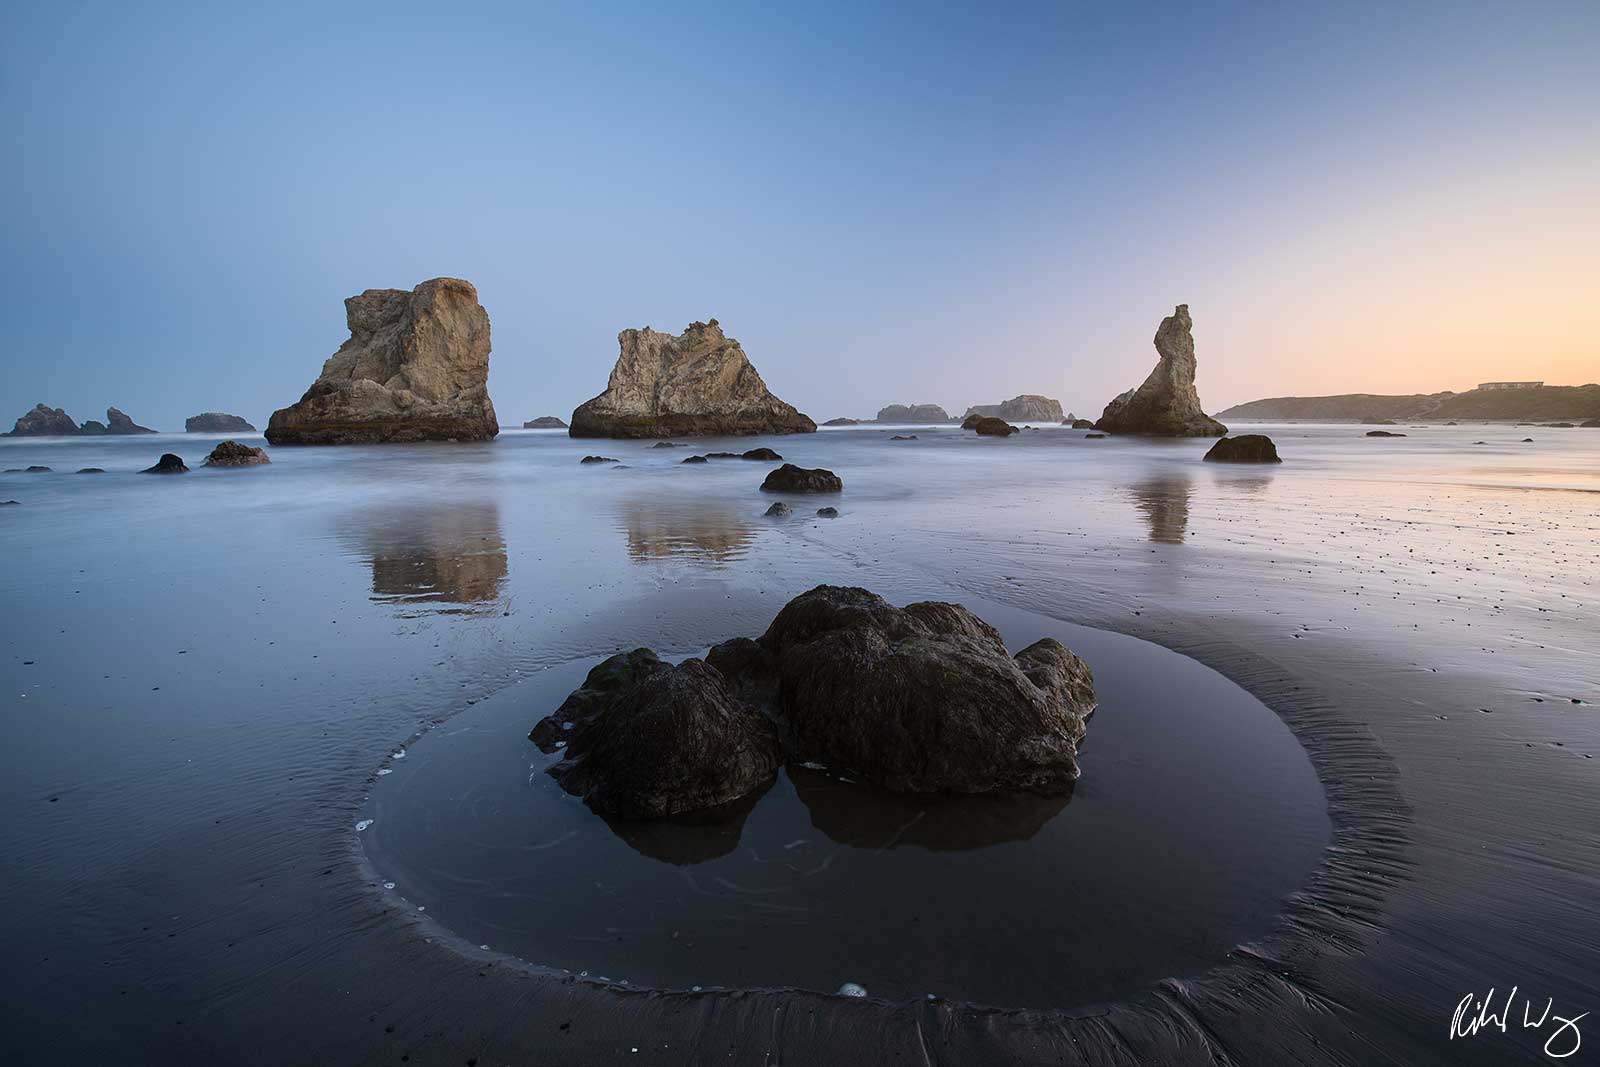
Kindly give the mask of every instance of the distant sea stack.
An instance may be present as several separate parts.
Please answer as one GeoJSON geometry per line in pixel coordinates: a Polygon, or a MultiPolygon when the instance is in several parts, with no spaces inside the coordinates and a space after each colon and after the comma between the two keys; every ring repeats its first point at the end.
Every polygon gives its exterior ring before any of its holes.
{"type": "Polygon", "coordinates": [[[1187,305],[1177,305],[1174,314],[1163,319],[1154,338],[1154,344],[1161,358],[1157,366],[1137,389],[1123,393],[1111,401],[1096,424],[1096,429],[1110,433],[1205,437],[1226,435],[1228,428],[1202,411],[1195,385],[1196,361],[1192,336],[1192,323],[1187,305]]]}
{"type": "Polygon", "coordinates": [[[159,432],[137,424],[127,415],[115,407],[107,408],[107,421],[103,424],[97,420],[87,420],[80,427],[62,408],[50,408],[41,403],[16,421],[14,427],[6,436],[56,436],[152,434],[159,432]]]}
{"type": "Polygon", "coordinates": [[[185,419],[185,433],[253,433],[257,432],[255,427],[243,418],[235,415],[216,412],[207,412],[185,419]]]}
{"type": "Polygon", "coordinates": [[[500,428],[486,387],[490,349],[490,322],[472,283],[461,279],[435,278],[409,291],[394,289],[368,290],[345,301],[350,337],[324,365],[321,374],[296,405],[273,412],[265,436],[271,444],[348,444],[493,439],[500,428]]]}
{"type": "Polygon", "coordinates": [[[1002,419],[1012,422],[1059,422],[1064,418],[1062,406],[1058,400],[1034,394],[1024,394],[998,404],[974,405],[967,409],[963,418],[975,415],[1002,419]]]}
{"type": "Polygon", "coordinates": [[[107,411],[107,418],[108,434],[153,434],[159,432],[137,424],[127,415],[115,407],[109,407],[107,411]]]}
{"type": "Polygon", "coordinates": [[[882,423],[945,423],[953,421],[942,406],[935,404],[917,404],[909,405],[891,404],[879,410],[875,421],[882,423]]]}
{"type": "Polygon", "coordinates": [[[566,429],[569,425],[563,420],[554,416],[542,416],[522,423],[524,429],[566,429]]]}
{"type": "Polygon", "coordinates": [[[574,410],[569,433],[574,437],[665,438],[696,436],[815,433],[815,422],[771,393],[735,339],[726,337],[714,318],[707,323],[694,322],[676,337],[647,328],[623,330],[618,336],[620,352],[604,392],[574,410]]]}

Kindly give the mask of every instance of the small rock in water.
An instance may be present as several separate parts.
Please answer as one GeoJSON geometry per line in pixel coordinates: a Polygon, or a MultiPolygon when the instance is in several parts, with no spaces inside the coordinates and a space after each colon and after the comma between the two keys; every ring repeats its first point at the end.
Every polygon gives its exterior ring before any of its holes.
{"type": "Polygon", "coordinates": [[[764,515],[768,517],[782,517],[789,516],[792,512],[790,506],[782,502],[774,502],[766,511],[764,515]]]}
{"type": "Polygon", "coordinates": [[[586,455],[580,460],[580,464],[586,465],[612,463],[620,462],[614,458],[595,455],[586,455]]]}
{"type": "Polygon", "coordinates": [[[188,469],[181,458],[174,454],[168,453],[162,455],[154,466],[142,470],[142,473],[168,474],[187,473],[188,469]]]}
{"type": "Polygon", "coordinates": [[[862,986],[853,982],[845,982],[838,988],[837,995],[852,997],[863,998],[868,995],[866,989],[862,986]]]}
{"type": "Polygon", "coordinates": [[[702,455],[692,455],[681,461],[684,464],[704,464],[708,462],[707,457],[702,455]]]}
{"type": "Polygon", "coordinates": [[[823,517],[834,518],[838,517],[839,513],[837,509],[831,506],[818,509],[816,513],[819,517],[823,517]]]}
{"type": "Polygon", "coordinates": [[[92,474],[105,473],[104,469],[96,467],[84,467],[74,473],[81,474],[92,474]]]}
{"type": "Polygon", "coordinates": [[[808,493],[834,493],[842,491],[842,480],[833,472],[824,468],[806,469],[786,462],[779,468],[769,473],[760,488],[765,491],[808,493]]]}

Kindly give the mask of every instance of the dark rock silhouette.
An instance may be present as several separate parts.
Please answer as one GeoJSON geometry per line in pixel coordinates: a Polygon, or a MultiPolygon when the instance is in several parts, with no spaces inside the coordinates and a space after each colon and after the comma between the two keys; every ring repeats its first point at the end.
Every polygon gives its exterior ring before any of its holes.
{"type": "Polygon", "coordinates": [[[149,468],[144,469],[141,473],[164,474],[188,473],[188,469],[181,458],[175,454],[166,453],[159,458],[156,464],[149,468]]]}
{"type": "Polygon", "coordinates": [[[264,449],[245,445],[236,441],[228,440],[219,443],[204,461],[203,466],[214,467],[238,467],[266,464],[271,461],[264,449]]]}
{"type": "Polygon", "coordinates": [[[1206,461],[1238,463],[1277,463],[1282,462],[1270,437],[1258,434],[1245,434],[1219,439],[1203,457],[1206,461]]]}
{"type": "Polygon", "coordinates": [[[986,436],[1008,436],[1019,432],[1017,428],[1000,418],[983,416],[977,416],[971,428],[979,435],[986,436]]]}
{"type": "Polygon", "coordinates": [[[555,416],[542,416],[522,423],[524,429],[565,429],[569,427],[565,421],[555,416]]]}
{"type": "Polygon", "coordinates": [[[769,473],[761,486],[764,491],[803,493],[832,493],[842,491],[842,480],[830,470],[820,468],[812,469],[802,468],[790,463],[786,463],[769,473]]]}
{"type": "Polygon", "coordinates": [[[40,402],[33,409],[17,419],[13,429],[8,432],[7,436],[58,436],[75,435],[80,432],[77,423],[60,408],[50,408],[40,402]]]}
{"type": "Polygon", "coordinates": [[[1380,430],[1373,430],[1365,433],[1365,436],[1371,438],[1383,438],[1406,437],[1406,434],[1380,430]]]}
{"type": "Polygon", "coordinates": [[[127,415],[115,407],[109,407],[107,411],[107,433],[116,435],[137,434],[153,434],[159,431],[138,425],[127,415]]]}
{"type": "Polygon", "coordinates": [[[239,416],[220,412],[206,412],[185,419],[185,432],[192,433],[255,433],[256,429],[251,423],[239,416]]]}

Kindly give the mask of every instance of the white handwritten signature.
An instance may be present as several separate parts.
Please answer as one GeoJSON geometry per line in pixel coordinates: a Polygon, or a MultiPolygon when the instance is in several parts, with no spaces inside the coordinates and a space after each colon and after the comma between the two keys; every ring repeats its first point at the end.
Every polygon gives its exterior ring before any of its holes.
{"type": "MultiPolygon", "coordinates": [[[[1457,1004],[1450,1028],[1449,1039],[1476,1036],[1480,1031],[1497,1028],[1503,1035],[1513,1023],[1512,1010],[1519,988],[1514,986],[1505,997],[1497,1013],[1493,1008],[1496,991],[1492,988],[1481,999],[1475,994],[1469,993],[1457,1004]]],[[[1542,1029],[1548,1022],[1556,1025],[1542,1049],[1549,1058],[1562,1059],[1574,1055],[1581,1047],[1581,1034],[1577,1025],[1589,1012],[1567,1017],[1552,1014],[1553,999],[1548,998],[1542,1012],[1535,1017],[1534,1000],[1523,997],[1522,1029],[1542,1029]]]]}

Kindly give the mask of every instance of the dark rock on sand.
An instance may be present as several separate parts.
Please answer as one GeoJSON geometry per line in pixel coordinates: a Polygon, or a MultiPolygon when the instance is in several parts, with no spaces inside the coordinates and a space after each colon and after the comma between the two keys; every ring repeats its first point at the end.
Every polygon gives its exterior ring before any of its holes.
{"type": "Polygon", "coordinates": [[[1388,438],[1393,437],[1406,437],[1407,435],[1403,433],[1397,433],[1389,431],[1379,430],[1375,430],[1364,433],[1366,437],[1388,438]]]}
{"type": "Polygon", "coordinates": [[[840,514],[836,508],[829,506],[818,509],[816,513],[818,517],[835,518],[840,514]]]}
{"type": "Polygon", "coordinates": [[[166,474],[187,473],[188,469],[181,458],[175,454],[167,453],[161,456],[155,465],[142,471],[142,473],[166,474]]]}
{"type": "Polygon", "coordinates": [[[1110,402],[1095,425],[1096,429],[1112,433],[1175,436],[1224,436],[1228,428],[1202,411],[1195,386],[1196,364],[1191,320],[1187,305],[1177,305],[1174,314],[1163,319],[1153,340],[1161,361],[1137,389],[1123,393],[1110,402]]]}
{"type": "Polygon", "coordinates": [[[842,480],[830,470],[801,468],[786,462],[783,466],[769,473],[760,488],[765,491],[804,493],[830,493],[842,491],[842,480]]]}
{"type": "Polygon", "coordinates": [[[777,462],[783,461],[783,457],[772,449],[764,446],[748,450],[740,454],[740,458],[747,460],[777,462]]]}
{"type": "Polygon", "coordinates": [[[966,418],[975,415],[999,418],[1014,422],[1059,422],[1064,418],[1060,401],[1035,394],[1024,394],[998,404],[970,406],[965,413],[966,418]]]}
{"type": "Polygon", "coordinates": [[[1600,428],[1600,418],[1591,418],[1579,424],[1581,428],[1600,428]]]}
{"type": "Polygon", "coordinates": [[[523,429],[565,429],[569,426],[565,421],[555,416],[543,416],[523,422],[523,429]]]}
{"type": "Polygon", "coordinates": [[[528,737],[547,753],[557,751],[567,739],[567,733],[579,722],[593,717],[617,694],[648,675],[666,669],[667,665],[649,648],[638,648],[630,652],[614,654],[589,671],[582,686],[572,692],[555,711],[535,725],[528,737]]]}
{"type": "Polygon", "coordinates": [[[820,425],[827,426],[853,426],[860,425],[860,420],[841,417],[828,420],[820,425]]]}
{"type": "Polygon", "coordinates": [[[237,467],[266,464],[271,461],[264,449],[245,445],[239,442],[228,440],[219,443],[203,462],[203,466],[218,467],[237,467]]]}
{"type": "Polygon", "coordinates": [[[580,464],[585,465],[613,463],[620,462],[614,458],[595,455],[586,455],[580,459],[580,464]]]}
{"type": "Polygon", "coordinates": [[[1017,428],[1000,418],[979,416],[971,428],[979,435],[988,436],[1008,436],[1019,432],[1017,428]]]}
{"type": "Polygon", "coordinates": [[[647,328],[623,330],[618,336],[620,353],[604,392],[574,410],[570,432],[573,437],[609,437],[632,438],[803,433],[817,430],[812,420],[771,393],[735,339],[726,337],[715,318],[708,323],[694,322],[676,338],[647,328]]]}
{"type": "Polygon", "coordinates": [[[1091,432],[1083,434],[1084,439],[1103,439],[1107,437],[1107,434],[1099,432],[1091,432]]]}
{"type": "Polygon", "coordinates": [[[1218,440],[1203,457],[1206,461],[1240,463],[1277,463],[1282,462],[1270,437],[1259,434],[1243,434],[1218,440]]]}
{"type": "Polygon", "coordinates": [[[911,405],[891,404],[879,410],[875,421],[882,423],[944,423],[952,421],[951,416],[938,404],[915,404],[911,405]]]}
{"type": "Polygon", "coordinates": [[[679,446],[673,442],[667,441],[658,441],[651,447],[655,449],[667,449],[674,448],[679,446]]]}
{"type": "Polygon", "coordinates": [[[86,468],[81,468],[74,473],[78,474],[94,474],[107,473],[104,469],[96,467],[84,467],[86,468]]]}
{"type": "Polygon", "coordinates": [[[762,790],[771,784],[782,761],[782,748],[776,728],[764,715],[729,692],[721,674],[702,660],[692,658],[679,665],[643,670],[597,702],[597,707],[574,722],[563,759],[548,770],[567,792],[582,797],[592,809],[618,818],[647,819],[713,807],[762,790]]]}
{"type": "Polygon", "coordinates": [[[767,517],[786,517],[792,514],[792,510],[788,504],[781,502],[775,502],[763,513],[767,517]]]}
{"type": "Polygon", "coordinates": [[[107,433],[115,435],[148,434],[154,434],[158,431],[137,424],[127,415],[115,407],[109,407],[107,411],[107,433]]]}
{"type": "Polygon", "coordinates": [[[918,436],[914,434],[912,435],[894,435],[889,439],[892,441],[909,441],[918,440],[918,436]]]}
{"type": "Polygon", "coordinates": [[[185,432],[192,433],[256,433],[256,428],[244,418],[231,414],[216,412],[206,412],[185,419],[185,432]]]}
{"type": "Polygon", "coordinates": [[[1531,443],[1535,440],[1531,438],[1524,438],[1521,443],[1531,443]]]}
{"type": "Polygon", "coordinates": [[[295,405],[274,412],[265,433],[272,444],[339,444],[493,439],[500,429],[486,386],[491,345],[489,319],[470,281],[437,277],[411,290],[368,290],[344,301],[351,337],[326,361],[318,379],[295,405]]]}
{"type": "Polygon", "coordinates": [[[1553,422],[1542,424],[1549,428],[1574,428],[1576,424],[1569,422],[1553,422]]]}
{"type": "Polygon", "coordinates": [[[80,432],[78,425],[60,408],[50,408],[40,402],[33,409],[17,419],[12,430],[8,432],[7,436],[38,436],[75,435],[80,432]]]}

